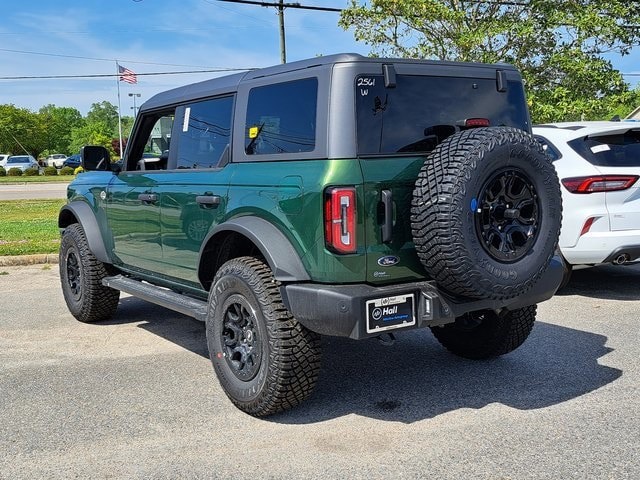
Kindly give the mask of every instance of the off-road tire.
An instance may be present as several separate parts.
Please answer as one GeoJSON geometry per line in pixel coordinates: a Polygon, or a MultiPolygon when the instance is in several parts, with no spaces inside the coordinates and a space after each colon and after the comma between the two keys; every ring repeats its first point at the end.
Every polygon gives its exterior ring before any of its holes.
{"type": "Polygon", "coordinates": [[[472,298],[508,299],[522,294],[529,290],[544,273],[556,248],[561,224],[561,194],[555,169],[537,141],[529,133],[510,127],[489,127],[462,131],[446,139],[427,157],[416,182],[411,207],[411,229],[417,253],[426,271],[442,289],[452,294],[472,298]]]}
{"type": "Polygon", "coordinates": [[[107,320],[113,316],[118,306],[120,291],[102,285],[102,279],[109,275],[106,265],[96,259],[89,247],[83,228],[78,224],[72,224],[65,229],[62,235],[59,257],[59,269],[63,295],[69,310],[76,319],[82,322],[89,323],[107,320]]]}
{"type": "Polygon", "coordinates": [[[283,304],[278,284],[268,266],[258,259],[251,257],[240,257],[226,262],[216,274],[209,296],[209,307],[206,322],[207,341],[211,360],[218,379],[227,396],[241,410],[258,418],[292,408],[302,402],[311,394],[316,383],[320,367],[320,336],[307,329],[293,318],[283,304]]]}
{"type": "Polygon", "coordinates": [[[452,353],[465,358],[474,359],[486,359],[496,357],[510,352],[522,345],[529,335],[533,327],[536,315],[537,305],[533,305],[499,314],[491,310],[476,312],[471,312],[457,318],[455,322],[439,327],[431,327],[431,331],[439,342],[452,353]]]}

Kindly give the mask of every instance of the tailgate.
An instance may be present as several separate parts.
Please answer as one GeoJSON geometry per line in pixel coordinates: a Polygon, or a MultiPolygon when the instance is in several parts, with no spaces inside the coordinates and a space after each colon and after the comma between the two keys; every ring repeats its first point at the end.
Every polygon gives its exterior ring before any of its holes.
{"type": "Polygon", "coordinates": [[[366,275],[368,282],[381,284],[395,281],[425,279],[425,273],[415,251],[411,234],[410,217],[412,195],[416,179],[425,157],[396,157],[394,158],[369,158],[360,160],[364,181],[364,202],[365,212],[362,217],[364,222],[366,261],[367,268],[366,275]]]}
{"type": "MultiPolygon", "coordinates": [[[[636,230],[640,230],[640,180],[638,180],[628,189],[616,191],[609,191],[605,193],[605,200],[610,219],[610,226],[612,231],[636,230]]],[[[640,167],[606,168],[598,167],[603,174],[627,176],[632,175],[640,176],[640,167]]]]}

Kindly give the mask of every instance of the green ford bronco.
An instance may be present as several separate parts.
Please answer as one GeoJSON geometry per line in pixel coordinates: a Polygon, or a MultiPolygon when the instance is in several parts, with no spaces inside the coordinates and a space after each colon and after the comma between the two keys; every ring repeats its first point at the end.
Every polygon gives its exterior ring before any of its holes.
{"type": "Polygon", "coordinates": [[[521,76],[512,66],[369,58],[345,53],[256,70],[189,85],[158,94],[141,106],[121,165],[111,163],[106,149],[89,145],[81,152],[84,171],[71,184],[58,221],[62,234],[59,265],[63,293],[71,313],[83,323],[108,320],[118,307],[120,290],[204,321],[210,358],[223,390],[238,408],[256,417],[292,408],[311,394],[320,371],[320,335],[391,340],[395,331],[429,327],[442,345],[457,355],[478,360],[508,353],[523,343],[533,327],[537,303],[552,297],[561,280],[563,265],[556,252],[561,219],[561,196],[554,168],[530,132],[530,123],[521,76]]]}

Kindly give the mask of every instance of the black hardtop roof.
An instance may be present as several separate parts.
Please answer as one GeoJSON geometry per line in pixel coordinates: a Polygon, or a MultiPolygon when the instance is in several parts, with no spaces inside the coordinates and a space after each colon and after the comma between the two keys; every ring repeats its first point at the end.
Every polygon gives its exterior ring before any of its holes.
{"type": "Polygon", "coordinates": [[[516,70],[511,64],[494,64],[494,65],[428,60],[396,58],[385,58],[367,57],[353,53],[342,53],[318,57],[244,72],[215,78],[175,88],[155,95],[141,105],[140,111],[152,110],[175,104],[199,99],[211,96],[222,95],[235,92],[241,81],[250,79],[275,75],[318,66],[343,63],[374,63],[387,64],[392,63],[446,65],[493,67],[503,69],[516,70]]]}

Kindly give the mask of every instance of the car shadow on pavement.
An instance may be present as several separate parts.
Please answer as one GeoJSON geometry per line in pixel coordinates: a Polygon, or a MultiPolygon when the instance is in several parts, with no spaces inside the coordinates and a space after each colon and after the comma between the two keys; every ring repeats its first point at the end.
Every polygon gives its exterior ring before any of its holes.
{"type": "MultiPolygon", "coordinates": [[[[307,401],[293,410],[265,418],[269,421],[286,424],[301,424],[314,423],[353,414],[389,421],[411,423],[461,409],[469,408],[478,409],[496,402],[520,410],[544,408],[570,400],[598,389],[614,381],[622,375],[623,371],[599,364],[599,359],[613,350],[605,346],[605,336],[538,321],[527,342],[514,352],[499,358],[486,361],[466,360],[451,354],[441,347],[428,330],[417,330],[398,333],[396,342],[390,346],[383,345],[375,339],[357,341],[334,337],[322,337],[323,352],[321,374],[314,393],[307,401]]],[[[141,322],[139,327],[208,359],[204,323],[135,298],[123,298],[114,319],[101,325],[141,322]]]]}
{"type": "Polygon", "coordinates": [[[314,395],[299,408],[266,419],[277,423],[292,424],[315,423],[350,414],[354,414],[390,421],[411,423],[461,409],[479,409],[496,402],[520,410],[544,408],[576,398],[610,383],[622,376],[622,371],[599,364],[597,360],[612,350],[605,346],[606,337],[600,335],[541,322],[537,322],[533,332],[525,344],[514,352],[499,358],[486,361],[471,361],[454,356],[441,347],[428,330],[400,333],[394,346],[384,346],[375,340],[355,341],[339,338],[324,338],[323,364],[320,379],[314,395]]]}
{"type": "Polygon", "coordinates": [[[111,320],[99,323],[99,325],[114,325],[141,322],[138,327],[156,335],[208,359],[208,351],[205,334],[205,324],[188,316],[184,315],[134,297],[121,298],[115,315],[111,320]]]}
{"type": "Polygon", "coordinates": [[[565,288],[556,293],[556,295],[563,296],[575,295],[608,300],[616,300],[631,301],[640,300],[640,264],[615,266],[611,265],[603,265],[586,269],[574,270],[569,283],[565,288]]]}

